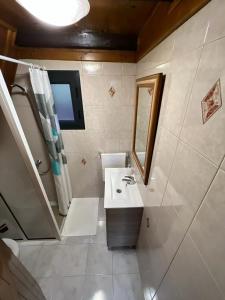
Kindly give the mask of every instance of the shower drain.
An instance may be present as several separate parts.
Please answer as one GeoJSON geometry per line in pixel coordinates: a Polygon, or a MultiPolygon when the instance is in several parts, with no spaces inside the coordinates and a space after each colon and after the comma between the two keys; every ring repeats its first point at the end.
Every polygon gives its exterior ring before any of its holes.
{"type": "Polygon", "coordinates": [[[121,189],[117,189],[116,192],[118,193],[122,193],[122,190],[121,189]]]}

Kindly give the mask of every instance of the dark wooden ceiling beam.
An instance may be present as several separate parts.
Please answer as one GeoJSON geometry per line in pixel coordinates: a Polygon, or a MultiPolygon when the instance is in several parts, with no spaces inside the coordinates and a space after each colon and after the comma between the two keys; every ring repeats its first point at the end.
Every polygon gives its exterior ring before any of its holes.
{"type": "Polygon", "coordinates": [[[64,32],[60,31],[39,31],[19,30],[17,34],[16,43],[17,46],[27,47],[48,48],[65,48],[88,49],[117,50],[137,51],[137,35],[132,35],[118,34],[99,32],[101,33],[83,30],[83,31],[64,32]]]}

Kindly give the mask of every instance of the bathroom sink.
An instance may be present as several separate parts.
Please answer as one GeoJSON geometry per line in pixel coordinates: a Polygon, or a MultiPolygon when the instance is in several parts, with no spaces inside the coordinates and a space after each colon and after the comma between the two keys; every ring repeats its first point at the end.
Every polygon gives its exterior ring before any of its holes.
{"type": "Polygon", "coordinates": [[[143,204],[134,175],[132,173],[132,168],[109,168],[105,170],[105,184],[104,207],[106,211],[107,246],[110,249],[121,247],[136,247],[138,236],[139,231],[143,213],[143,204]],[[121,180],[123,179],[127,180],[128,182],[121,180]],[[129,177],[124,176],[131,176],[129,181],[129,177]]]}
{"type": "Polygon", "coordinates": [[[132,168],[109,168],[105,170],[105,191],[104,208],[122,208],[139,207],[143,207],[143,203],[136,183],[132,184],[127,184],[127,182],[121,180],[127,176],[133,175],[134,179],[136,178],[132,173],[132,168]]]}

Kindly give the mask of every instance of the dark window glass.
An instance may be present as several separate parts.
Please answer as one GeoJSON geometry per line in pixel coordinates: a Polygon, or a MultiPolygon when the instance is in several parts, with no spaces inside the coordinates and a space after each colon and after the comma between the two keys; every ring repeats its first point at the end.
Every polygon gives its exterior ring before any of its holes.
{"type": "Polygon", "coordinates": [[[60,121],[63,120],[71,121],[74,120],[73,106],[72,103],[72,97],[69,84],[51,84],[52,89],[55,103],[55,106],[58,117],[60,121]]]}
{"type": "Polygon", "coordinates": [[[58,116],[61,129],[85,129],[83,110],[81,90],[80,83],[79,71],[48,71],[50,81],[52,89],[55,104],[55,108],[58,116]]]}

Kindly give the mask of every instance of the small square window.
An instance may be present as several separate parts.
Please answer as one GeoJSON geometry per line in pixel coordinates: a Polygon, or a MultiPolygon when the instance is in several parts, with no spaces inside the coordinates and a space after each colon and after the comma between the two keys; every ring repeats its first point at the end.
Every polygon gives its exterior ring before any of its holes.
{"type": "Polygon", "coordinates": [[[76,129],[80,130],[85,128],[83,109],[80,81],[79,71],[64,71],[52,70],[48,72],[54,99],[55,104],[55,108],[58,116],[60,127],[62,130],[76,129]]]}

